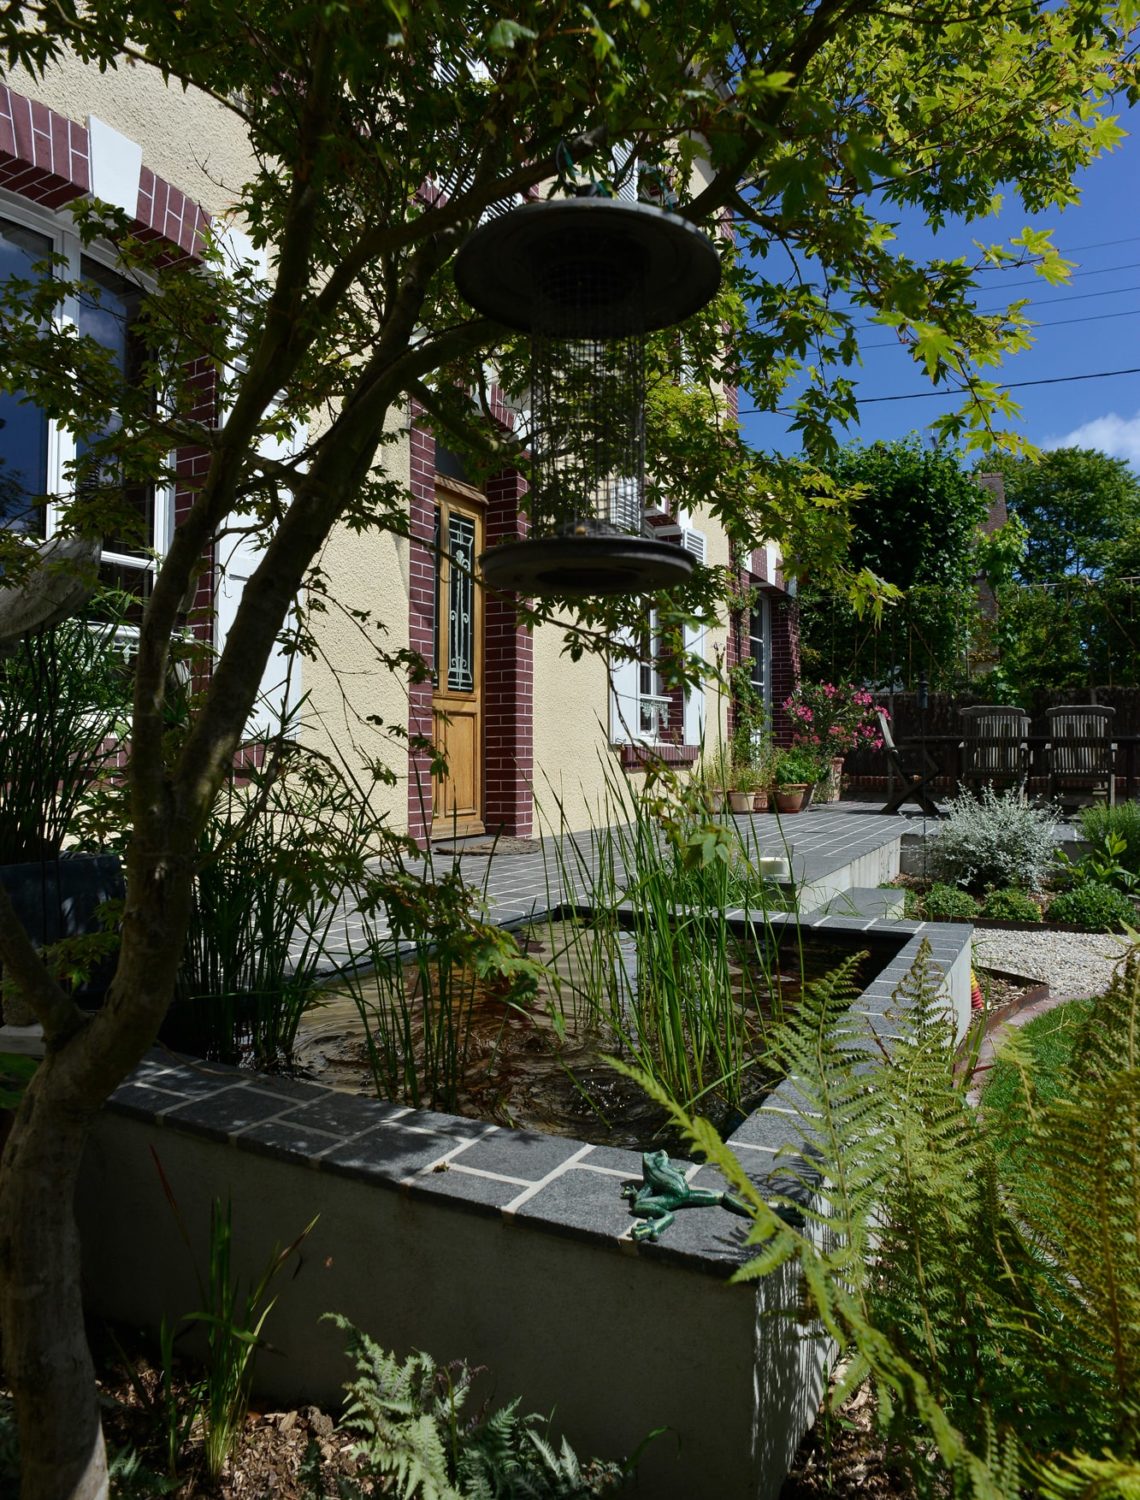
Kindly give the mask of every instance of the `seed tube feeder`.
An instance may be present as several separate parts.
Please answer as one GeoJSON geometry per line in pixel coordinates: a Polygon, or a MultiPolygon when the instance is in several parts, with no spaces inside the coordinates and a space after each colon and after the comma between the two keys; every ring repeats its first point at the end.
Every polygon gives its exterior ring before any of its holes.
{"type": "Polygon", "coordinates": [[[489,549],[479,560],[487,585],[528,595],[586,596],[652,592],[685,580],[693,569],[693,557],[677,545],[655,538],[645,523],[645,339],[648,332],[677,324],[705,305],[718,289],[721,267],[712,241],[686,220],[646,204],[590,197],[526,204],[484,224],[468,239],[456,259],[455,276],[459,292],[477,311],[509,327],[530,334],[531,466],[528,537],[489,549]]]}

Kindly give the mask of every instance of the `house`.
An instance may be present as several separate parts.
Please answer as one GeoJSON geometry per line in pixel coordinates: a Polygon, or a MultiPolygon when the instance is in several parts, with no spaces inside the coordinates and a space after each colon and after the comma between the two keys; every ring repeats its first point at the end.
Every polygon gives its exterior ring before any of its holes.
{"type": "MultiPolygon", "coordinates": [[[[274,655],[263,683],[262,727],[288,702],[299,706],[299,732],[305,743],[344,757],[357,773],[379,760],[396,774],[392,784],[375,786],[376,809],[419,838],[493,831],[521,837],[536,832],[539,809],[560,802],[571,828],[584,826],[597,814],[608,768],[618,765],[639,776],[649,750],[674,763],[691,766],[701,747],[731,732],[726,701],[713,685],[689,695],[663,692],[655,664],[655,619],[648,604],[642,661],[607,665],[597,657],[570,661],[555,623],[528,632],[518,624],[511,601],[477,588],[461,563],[519,532],[525,483],[511,470],[477,488],[413,404],[384,462],[408,493],[410,534],[333,532],[320,561],[339,609],[314,619],[319,655],[313,659],[274,655]],[[379,609],[386,625],[385,650],[416,649],[433,667],[432,678],[413,682],[373,660],[354,613],[379,609]],[[434,736],[448,754],[449,776],[432,781],[430,755],[417,738],[434,736]]],[[[71,58],[36,77],[20,72],[0,86],[0,278],[23,273],[53,250],[102,289],[100,308],[119,314],[102,320],[95,305],[64,308],[81,329],[108,340],[117,360],[128,361],[130,313],[139,291],[117,275],[112,257],[80,248],[67,205],[88,193],[124,209],[140,235],[166,243],[175,255],[200,258],[206,233],[216,234],[235,257],[253,254],[250,243],[229,219],[233,186],[251,175],[253,156],[232,115],[204,94],[167,85],[144,67],[103,74],[71,58]]],[[[761,545],[745,561],[739,580],[753,590],[748,609],[691,635],[689,647],[728,666],[748,658],[753,684],[777,706],[794,684],[797,665],[795,606],[774,547],[761,545]]],[[[55,505],[28,513],[25,495],[59,493],[74,440],[28,403],[0,395],[0,510],[7,525],[49,535],[58,518],[55,505]]],[[[175,482],[167,490],[139,487],[136,498],[150,544],[104,541],[103,575],[145,601],[160,554],[187,511],[208,459],[203,449],[178,449],[175,482]]],[[[219,543],[189,605],[220,652],[257,553],[248,540],[219,543]]],[[[707,514],[682,512],[656,518],[668,535],[710,565],[729,566],[729,541],[707,514]]],[[[202,361],[198,418],[218,422],[213,371],[202,361]]],[[[502,393],[492,391],[496,418],[509,428],[516,415],[502,393]]]]}

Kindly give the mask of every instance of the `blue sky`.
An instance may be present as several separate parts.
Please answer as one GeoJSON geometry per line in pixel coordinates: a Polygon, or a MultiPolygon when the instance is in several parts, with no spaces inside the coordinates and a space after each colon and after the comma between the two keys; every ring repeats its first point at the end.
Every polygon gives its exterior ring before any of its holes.
{"type": "MultiPolygon", "coordinates": [[[[979,307],[996,309],[1015,297],[1030,296],[1029,317],[1037,322],[1034,345],[986,376],[1013,384],[1140,367],[1140,107],[1121,107],[1120,122],[1131,133],[1116,150],[1101,157],[1080,177],[1081,203],[1031,218],[1008,196],[1000,217],[971,224],[950,223],[934,242],[923,226],[901,226],[898,243],[912,254],[933,243],[939,255],[974,255],[973,242],[1007,240],[1027,224],[1054,230],[1053,241],[1076,266],[1067,287],[1051,287],[1025,268],[985,273],[982,283],[994,293],[978,296],[979,307]]],[[[1140,473],[1140,372],[1113,377],[1024,386],[1010,391],[1023,410],[1008,425],[1041,447],[1068,443],[1097,448],[1128,460],[1140,473]]],[[[862,370],[855,370],[862,405],[860,425],[845,435],[867,441],[898,439],[924,426],[953,403],[945,397],[898,400],[867,400],[930,391],[926,378],[894,341],[890,331],[871,328],[864,337],[862,370]]],[[[744,435],[756,447],[788,453],[799,452],[799,443],[782,416],[743,415],[744,435]]]]}

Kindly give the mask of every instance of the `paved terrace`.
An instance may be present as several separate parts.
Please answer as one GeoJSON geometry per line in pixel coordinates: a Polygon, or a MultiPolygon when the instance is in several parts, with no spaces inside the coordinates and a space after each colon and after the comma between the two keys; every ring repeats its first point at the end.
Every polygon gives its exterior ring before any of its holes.
{"type": "MultiPolygon", "coordinates": [[[[875,886],[898,873],[902,835],[922,827],[923,820],[879,813],[860,803],[834,803],[793,815],[760,814],[732,816],[746,847],[758,855],[788,858],[801,912],[815,912],[844,891],[875,886]]],[[[504,840],[490,852],[494,841],[486,836],[437,846],[429,858],[409,862],[416,874],[432,869],[440,876],[457,862],[466,881],[483,891],[490,918],[499,925],[514,926],[561,904],[586,903],[599,860],[597,835],[589,832],[530,840],[504,840]]],[[[364,917],[347,901],[334,918],[327,940],[325,969],[330,971],[363,947],[364,917]]],[[[375,924],[380,933],[385,931],[382,921],[375,924]]]]}

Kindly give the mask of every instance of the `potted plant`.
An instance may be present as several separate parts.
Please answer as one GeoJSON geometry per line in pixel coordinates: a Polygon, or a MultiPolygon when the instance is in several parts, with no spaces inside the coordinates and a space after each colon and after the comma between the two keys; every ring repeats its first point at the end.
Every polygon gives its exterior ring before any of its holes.
{"type": "Polygon", "coordinates": [[[862,746],[880,748],[882,743],[874,700],[870,692],[848,682],[836,684],[825,682],[818,684],[801,684],[783,705],[793,724],[793,746],[801,746],[818,756],[823,768],[819,778],[821,800],[838,801],[844,755],[862,746]]]}
{"type": "Polygon", "coordinates": [[[774,767],[777,753],[769,732],[764,732],[754,744],[752,761],[756,777],[756,788],[754,793],[753,810],[757,812],[768,811],[771,794],[774,786],[774,767]]]}
{"type": "Polygon", "coordinates": [[[776,808],[779,813],[793,813],[802,811],[807,804],[811,790],[820,775],[820,764],[818,759],[801,746],[794,746],[780,752],[776,759],[774,768],[776,808]]]}
{"type": "Polygon", "coordinates": [[[708,811],[715,814],[723,811],[727,800],[727,789],[731,780],[730,761],[722,748],[698,763],[693,772],[693,779],[702,789],[708,811]]]}
{"type": "Polygon", "coordinates": [[[738,763],[732,767],[728,792],[729,808],[735,814],[750,813],[753,809],[754,799],[759,780],[756,770],[750,763],[738,763]]]}
{"type": "MultiPolygon", "coordinates": [[[[0,776],[5,814],[0,822],[0,883],[37,948],[68,939],[86,938],[83,955],[76,949],[68,959],[74,971],[86,967],[86,977],[71,984],[72,995],[82,1003],[99,1003],[113,968],[112,951],[118,944],[100,912],[125,895],[118,855],[88,850],[99,841],[88,835],[94,789],[113,758],[131,690],[113,623],[95,618],[71,618],[10,644],[0,659],[0,776]]],[[[0,1001],[0,1019],[17,1026],[31,1025],[34,1014],[14,990],[0,1001]]]]}

